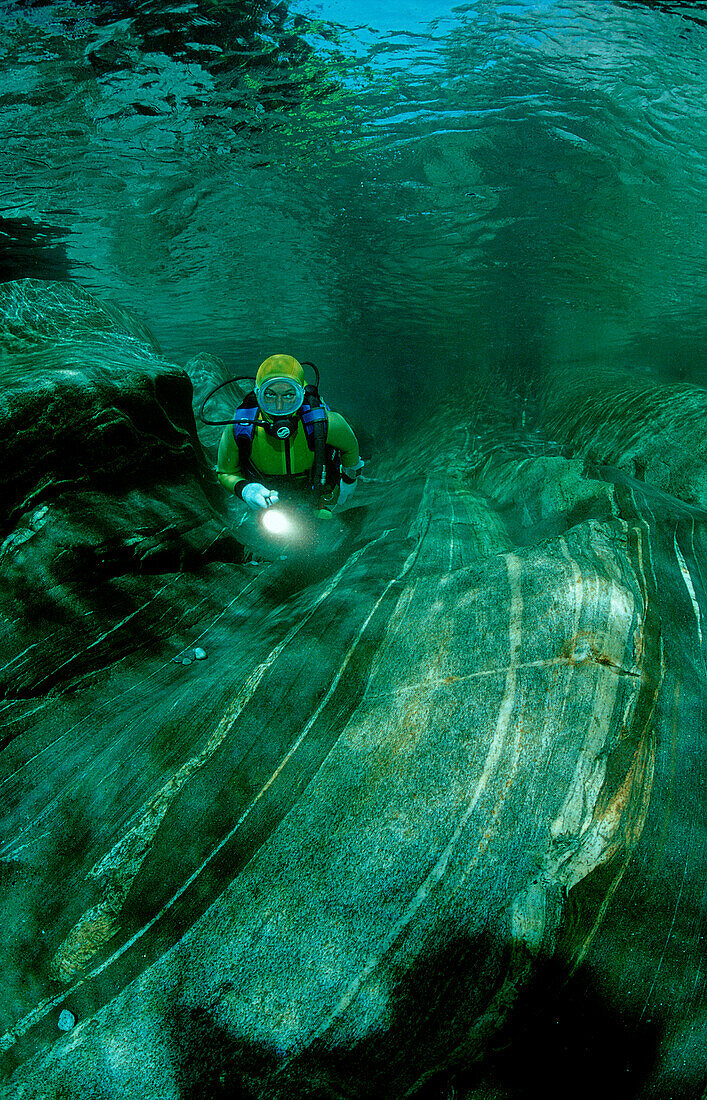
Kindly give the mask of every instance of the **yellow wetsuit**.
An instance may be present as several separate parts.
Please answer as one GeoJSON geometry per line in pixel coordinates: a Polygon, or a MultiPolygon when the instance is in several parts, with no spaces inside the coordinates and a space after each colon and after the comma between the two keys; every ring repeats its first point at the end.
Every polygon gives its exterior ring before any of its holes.
{"type": "MultiPolygon", "coordinates": [[[[248,481],[260,479],[268,486],[269,479],[278,479],[270,484],[279,484],[282,478],[292,479],[293,486],[300,484],[308,485],[315,456],[308,443],[303,425],[298,421],[296,429],[288,439],[279,439],[268,433],[262,425],[267,418],[261,411],[254,430],[248,470],[242,467],[240,453],[234,437],[233,427],[229,426],[223,431],[218,452],[218,475],[220,483],[228,490],[235,493],[248,481]]],[[[342,467],[355,467],[359,461],[359,447],[355,434],[343,416],[330,410],[326,413],[327,421],[326,445],[340,451],[342,467]]]]}
{"type": "MultiPolygon", "coordinates": [[[[255,423],[250,451],[246,464],[242,462],[232,425],[224,429],[219,446],[217,471],[220,483],[229,491],[240,496],[247,482],[260,482],[269,488],[303,490],[310,489],[314,454],[307,441],[304,426],[296,415],[289,418],[291,433],[287,439],[280,439],[266,429],[265,424],[272,423],[274,419],[260,408],[255,423]]],[[[352,429],[340,414],[326,410],[326,446],[336,451],[342,467],[354,469],[361,465],[358,442],[352,429]]],[[[300,396],[304,393],[304,369],[298,361],[287,355],[274,355],[261,364],[256,377],[256,392],[270,380],[290,380],[299,388],[300,396]]],[[[313,503],[320,508],[330,509],[339,497],[338,485],[329,487],[326,498],[313,503]]]]}

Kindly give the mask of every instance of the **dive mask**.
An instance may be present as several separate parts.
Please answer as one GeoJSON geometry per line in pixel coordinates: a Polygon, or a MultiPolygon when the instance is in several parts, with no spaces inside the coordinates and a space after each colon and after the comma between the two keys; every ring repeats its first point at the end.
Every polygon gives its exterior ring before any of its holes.
{"type": "Polygon", "coordinates": [[[255,393],[258,404],[262,411],[268,416],[275,419],[288,417],[294,414],[303,403],[305,394],[304,387],[290,377],[284,376],[276,376],[269,378],[256,388],[255,393]]]}

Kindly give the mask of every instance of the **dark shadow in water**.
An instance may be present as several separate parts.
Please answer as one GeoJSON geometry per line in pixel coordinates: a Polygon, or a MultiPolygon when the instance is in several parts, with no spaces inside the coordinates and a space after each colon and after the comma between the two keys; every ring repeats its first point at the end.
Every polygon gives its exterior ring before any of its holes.
{"type": "MultiPolygon", "coordinates": [[[[569,981],[565,969],[556,959],[544,959],[539,963],[532,981],[521,997],[501,1038],[501,1049],[480,1069],[460,1069],[457,1080],[462,1093],[480,1084],[492,1084],[502,1097],[512,1100],[530,1100],[541,1095],[545,1100],[565,1100],[569,1093],[575,1100],[600,1098],[604,1100],[635,1100],[645,1094],[645,1086],[657,1064],[663,1031],[660,1021],[641,1019],[636,1011],[621,1004],[589,969],[581,968],[569,981]]],[[[431,1100],[435,1093],[420,1093],[420,1100],[431,1100]]]]}
{"type": "MultiPolygon", "coordinates": [[[[0,653],[4,654],[5,670],[0,676],[0,701],[40,699],[58,692],[70,692],[119,662],[144,660],[146,654],[161,660],[172,658],[189,635],[200,607],[198,592],[219,607],[218,588],[209,572],[213,563],[226,563],[234,568],[230,585],[246,587],[249,579],[239,567],[243,560],[243,547],[224,525],[220,531],[205,503],[202,527],[185,512],[169,524],[170,512],[145,509],[142,518],[151,521],[151,535],[130,546],[130,528],[121,523],[119,511],[69,514],[64,525],[60,516],[43,542],[44,530],[25,544],[23,558],[0,569],[0,616],[4,621],[0,636],[0,653]]],[[[14,739],[26,733],[25,724],[20,721],[0,730],[0,752],[14,739]]]]}
{"type": "Polygon", "coordinates": [[[534,977],[496,1038],[495,1049],[470,1066],[471,1054],[463,1055],[470,1028],[486,1006],[474,996],[477,976],[488,966],[500,968],[506,957],[505,949],[486,932],[475,939],[454,938],[441,949],[425,954],[395,988],[389,1029],[359,1044],[331,1049],[320,1042],[283,1072],[272,1072],[279,1061],[274,1052],[234,1037],[214,1018],[218,1004],[235,986],[227,981],[215,992],[212,1011],[178,1004],[165,1024],[182,1100],[218,1100],[225,1096],[251,1100],[370,1100],[414,1097],[418,1100],[444,1100],[482,1095],[507,1100],[529,1100],[541,1095],[546,1100],[599,1097],[603,1100],[637,1100],[656,1065],[662,1030],[659,1024],[642,1022],[615,1001],[588,970],[581,970],[569,981],[563,965],[552,959],[539,960],[534,977]],[[431,1078],[428,1069],[443,1064],[449,1047],[456,1047],[459,1055],[431,1078]]]}
{"type": "Polygon", "coordinates": [[[68,280],[70,276],[70,266],[64,242],[67,231],[56,227],[35,223],[28,219],[10,219],[0,218],[0,283],[29,277],[56,280],[68,280]]]}
{"type": "Polygon", "coordinates": [[[680,17],[688,21],[697,23],[702,26],[707,26],[707,4],[699,0],[691,0],[687,3],[682,0],[614,0],[617,6],[631,8],[642,6],[680,17]]]}
{"type": "MultiPolygon", "coordinates": [[[[255,1100],[260,1095],[258,1082],[267,1077],[270,1060],[266,1051],[255,1044],[237,1039],[218,1023],[211,1012],[201,1007],[177,1005],[167,1023],[167,1032],[175,1065],[175,1078],[181,1096],[186,1100],[255,1100]]],[[[232,983],[225,983],[221,990],[225,995],[232,983]]]]}

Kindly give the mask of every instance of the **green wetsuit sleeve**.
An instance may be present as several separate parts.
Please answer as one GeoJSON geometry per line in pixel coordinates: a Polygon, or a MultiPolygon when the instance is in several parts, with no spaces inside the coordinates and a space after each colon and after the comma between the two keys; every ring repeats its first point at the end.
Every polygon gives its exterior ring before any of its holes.
{"type": "Polygon", "coordinates": [[[355,466],[359,461],[360,456],[358,442],[353,431],[343,416],[330,410],[327,414],[328,426],[326,443],[341,452],[342,456],[341,461],[343,466],[348,467],[355,466]]]}
{"type": "Polygon", "coordinates": [[[223,487],[234,494],[239,485],[246,482],[247,478],[240,465],[240,456],[238,447],[235,441],[232,428],[228,426],[222,434],[218,451],[217,470],[218,478],[223,487]]]}

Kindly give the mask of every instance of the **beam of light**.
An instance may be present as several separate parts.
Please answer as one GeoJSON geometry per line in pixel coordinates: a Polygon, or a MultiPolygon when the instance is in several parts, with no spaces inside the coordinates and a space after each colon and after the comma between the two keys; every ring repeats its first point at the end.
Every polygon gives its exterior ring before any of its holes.
{"type": "Polygon", "coordinates": [[[291,520],[281,511],[275,508],[267,508],[261,518],[262,527],[271,534],[280,535],[291,533],[293,526],[291,520]]]}

